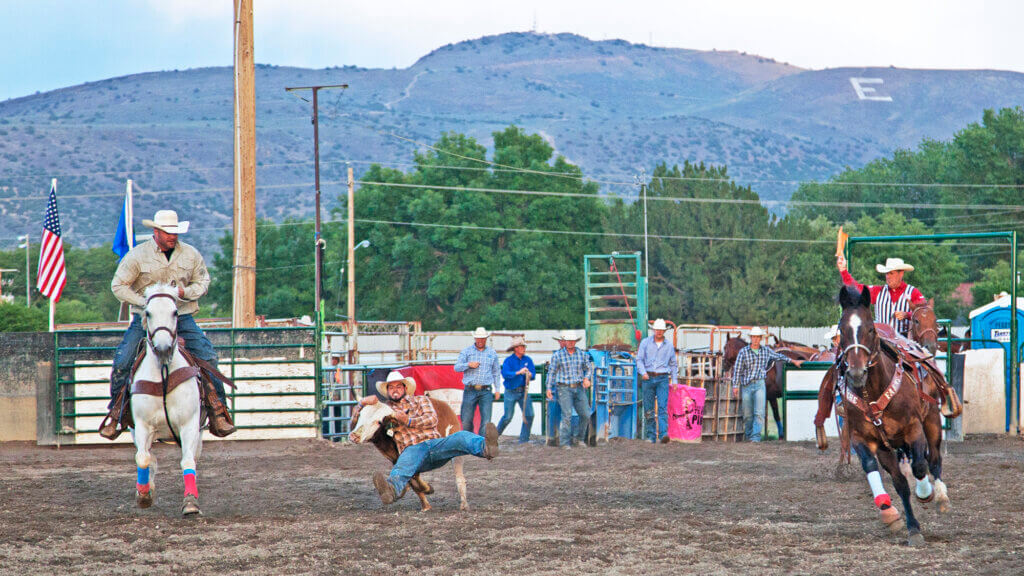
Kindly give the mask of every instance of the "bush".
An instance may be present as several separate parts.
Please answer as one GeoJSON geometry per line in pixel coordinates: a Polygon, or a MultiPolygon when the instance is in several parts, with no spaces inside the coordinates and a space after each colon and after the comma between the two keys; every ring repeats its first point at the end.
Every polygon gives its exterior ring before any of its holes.
{"type": "Polygon", "coordinates": [[[0,332],[35,332],[48,330],[48,311],[38,308],[27,308],[23,305],[19,304],[0,302],[0,332]]]}

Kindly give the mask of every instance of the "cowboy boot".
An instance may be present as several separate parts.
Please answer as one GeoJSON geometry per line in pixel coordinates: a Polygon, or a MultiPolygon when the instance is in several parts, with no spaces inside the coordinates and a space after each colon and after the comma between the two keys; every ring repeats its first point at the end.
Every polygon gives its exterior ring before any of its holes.
{"type": "Polygon", "coordinates": [[[229,413],[223,403],[221,402],[213,385],[208,379],[202,377],[205,404],[208,409],[208,415],[209,431],[214,435],[218,437],[225,437],[235,432],[236,430],[229,413]]]}
{"type": "Polygon", "coordinates": [[[100,427],[99,432],[101,436],[110,440],[114,440],[125,430],[120,426],[122,412],[125,405],[125,396],[127,389],[126,385],[118,395],[107,415],[103,420],[100,427]]]}

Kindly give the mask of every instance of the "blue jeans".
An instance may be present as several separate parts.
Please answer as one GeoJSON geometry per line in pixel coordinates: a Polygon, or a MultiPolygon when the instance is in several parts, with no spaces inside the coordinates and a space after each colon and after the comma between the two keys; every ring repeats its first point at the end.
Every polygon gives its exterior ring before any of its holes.
{"type": "Polygon", "coordinates": [[[471,388],[464,389],[460,413],[462,426],[463,431],[473,432],[473,421],[475,410],[479,406],[480,418],[480,423],[477,433],[482,436],[485,427],[491,420],[492,406],[494,398],[493,392],[489,389],[479,390],[475,390],[471,388]]]}
{"type": "Polygon", "coordinates": [[[574,407],[579,417],[579,424],[577,440],[581,442],[585,442],[588,430],[590,418],[590,409],[588,397],[588,390],[581,386],[571,387],[564,385],[559,385],[557,389],[558,401],[561,412],[561,421],[559,433],[560,446],[567,446],[571,444],[572,436],[572,412],[574,407]]]}
{"type": "Polygon", "coordinates": [[[485,444],[485,438],[466,431],[460,431],[446,437],[427,440],[408,447],[402,452],[392,468],[388,480],[394,488],[397,494],[401,493],[410,479],[416,474],[436,469],[446,464],[453,458],[464,455],[471,455],[482,457],[485,444]]]}
{"type": "MultiPolygon", "coordinates": [[[[502,434],[512,419],[516,406],[524,408],[525,387],[505,391],[504,402],[504,413],[497,427],[499,434],[502,434]]],[[[519,442],[523,443],[529,441],[531,427],[534,416],[532,402],[526,397],[525,410],[523,416],[523,423],[519,437],[519,442]]]]}
{"type": "Polygon", "coordinates": [[[750,382],[742,387],[742,405],[745,435],[748,440],[754,442],[760,442],[765,418],[766,389],[764,379],[758,379],[750,382]]]}
{"type": "Polygon", "coordinates": [[[669,375],[651,377],[647,380],[641,380],[643,406],[645,419],[645,436],[653,442],[667,435],[668,418],[667,413],[667,404],[669,389],[669,375]],[[655,430],[655,401],[657,401],[657,430],[655,430]]]}
{"type": "MultiPolygon", "coordinates": [[[[146,336],[141,324],[140,316],[135,314],[114,356],[111,378],[111,399],[107,409],[112,407],[117,396],[128,383],[131,369],[136,358],[139,346],[146,336]]],[[[178,316],[177,330],[178,335],[184,342],[187,350],[196,357],[210,363],[213,367],[217,367],[217,358],[213,345],[196,323],[191,314],[178,316]]],[[[222,403],[226,402],[225,397],[224,384],[214,377],[213,384],[222,403]]]]}

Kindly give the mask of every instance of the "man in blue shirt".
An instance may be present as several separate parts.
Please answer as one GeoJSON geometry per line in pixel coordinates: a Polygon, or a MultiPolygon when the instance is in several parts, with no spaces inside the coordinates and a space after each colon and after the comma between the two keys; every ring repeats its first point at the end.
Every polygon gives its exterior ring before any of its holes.
{"type": "Polygon", "coordinates": [[[555,352],[549,364],[549,381],[557,387],[558,402],[561,410],[561,421],[559,439],[562,448],[570,448],[572,439],[572,409],[576,409],[580,419],[578,439],[581,443],[585,443],[588,431],[591,412],[588,397],[593,369],[593,361],[587,352],[575,349],[576,343],[580,338],[571,330],[564,330],[557,339],[564,343],[564,347],[555,352]]]}
{"type": "Polygon", "coordinates": [[[480,417],[480,424],[477,432],[482,436],[484,427],[491,421],[492,404],[496,395],[500,395],[499,384],[500,380],[500,365],[498,357],[494,349],[487,345],[487,340],[490,334],[482,327],[478,327],[473,334],[475,343],[461,351],[454,367],[454,371],[463,373],[464,390],[460,413],[463,430],[473,432],[473,420],[475,411],[479,407],[480,417]]]}
{"type": "Polygon", "coordinates": [[[668,424],[667,411],[667,403],[670,384],[675,384],[678,380],[678,367],[675,348],[665,340],[666,322],[659,318],[652,325],[653,334],[642,340],[639,346],[636,358],[637,371],[640,375],[641,381],[646,437],[655,443],[659,437],[662,443],[668,443],[667,428],[668,424]],[[655,411],[658,415],[655,421],[655,411]]]}
{"type": "Polygon", "coordinates": [[[528,394],[529,383],[536,375],[535,367],[531,358],[525,355],[526,343],[524,337],[516,337],[507,351],[515,352],[503,361],[501,369],[504,391],[504,413],[497,427],[499,434],[502,434],[514,415],[515,408],[518,404],[523,409],[523,422],[519,438],[519,444],[528,442],[534,413],[532,403],[529,399],[528,394]]]}
{"type": "Polygon", "coordinates": [[[740,387],[742,398],[741,402],[743,414],[745,435],[748,441],[760,442],[764,423],[766,397],[765,374],[769,364],[774,360],[778,360],[800,366],[802,361],[794,360],[767,347],[760,344],[765,332],[758,326],[750,330],[751,344],[745,347],[739,352],[733,371],[733,388],[740,387]]]}

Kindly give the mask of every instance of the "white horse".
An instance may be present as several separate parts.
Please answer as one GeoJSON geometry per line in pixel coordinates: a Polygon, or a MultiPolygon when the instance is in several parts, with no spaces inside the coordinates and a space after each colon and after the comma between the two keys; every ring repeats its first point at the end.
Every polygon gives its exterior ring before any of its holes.
{"type": "Polygon", "coordinates": [[[132,384],[131,407],[134,424],[133,438],[136,446],[137,482],[136,502],[140,508],[148,508],[154,501],[154,480],[150,468],[155,468],[156,460],[149,450],[155,439],[175,438],[181,445],[181,465],[185,487],[182,514],[186,516],[200,514],[196,481],[196,461],[201,451],[200,409],[201,405],[197,369],[190,366],[179,349],[177,330],[177,288],[160,283],[145,290],[146,304],[141,324],[146,333],[146,354],[135,374],[132,384]]]}

